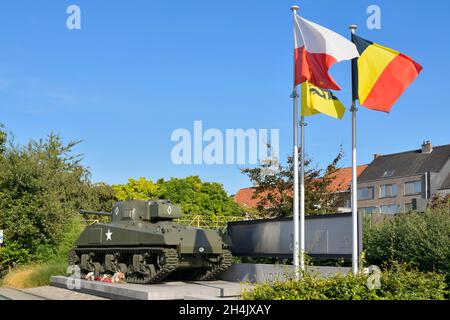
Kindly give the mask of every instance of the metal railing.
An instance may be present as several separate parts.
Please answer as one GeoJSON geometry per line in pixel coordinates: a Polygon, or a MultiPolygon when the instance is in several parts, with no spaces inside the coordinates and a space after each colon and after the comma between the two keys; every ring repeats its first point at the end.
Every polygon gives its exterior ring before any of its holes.
{"type": "Polygon", "coordinates": [[[100,222],[99,221],[98,219],[82,219],[81,221],[87,225],[87,226],[92,225],[100,222]]]}
{"type": "Polygon", "coordinates": [[[183,217],[175,221],[186,225],[200,228],[215,229],[223,229],[227,227],[227,223],[230,222],[246,220],[245,217],[239,216],[224,216],[211,218],[200,215],[195,215],[191,216],[183,217]]]}
{"type": "MultiPolygon", "coordinates": [[[[239,216],[224,216],[216,217],[212,218],[201,215],[193,215],[191,216],[185,216],[179,219],[174,220],[177,222],[189,226],[201,228],[212,229],[224,229],[227,227],[227,223],[230,222],[249,220],[249,217],[239,216]]],[[[82,219],[81,221],[87,225],[95,224],[101,222],[97,219],[82,219]]]]}

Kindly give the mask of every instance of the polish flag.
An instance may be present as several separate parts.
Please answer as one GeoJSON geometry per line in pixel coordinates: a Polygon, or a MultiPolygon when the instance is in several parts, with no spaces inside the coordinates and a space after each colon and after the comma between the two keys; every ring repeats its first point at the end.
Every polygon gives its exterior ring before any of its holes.
{"type": "Polygon", "coordinates": [[[295,60],[295,85],[308,81],[314,85],[324,89],[340,90],[340,88],[328,73],[329,68],[336,63],[345,60],[349,60],[359,57],[359,54],[355,44],[338,34],[317,24],[309,21],[297,15],[294,15],[294,34],[295,50],[294,54],[295,60]]]}

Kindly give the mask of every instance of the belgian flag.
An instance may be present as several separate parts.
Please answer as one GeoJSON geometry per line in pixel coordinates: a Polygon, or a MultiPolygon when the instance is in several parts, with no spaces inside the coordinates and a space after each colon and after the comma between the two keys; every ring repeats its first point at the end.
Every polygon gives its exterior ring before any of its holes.
{"type": "Polygon", "coordinates": [[[378,111],[389,112],[396,101],[402,94],[405,90],[415,79],[423,68],[409,57],[399,52],[369,41],[352,34],[352,41],[356,46],[360,54],[359,58],[353,60],[353,80],[353,99],[358,100],[362,106],[378,111]]]}

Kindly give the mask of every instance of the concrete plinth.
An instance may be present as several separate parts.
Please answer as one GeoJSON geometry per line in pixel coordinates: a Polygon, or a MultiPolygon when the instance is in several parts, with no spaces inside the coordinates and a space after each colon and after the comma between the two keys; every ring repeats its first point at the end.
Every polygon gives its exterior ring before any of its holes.
{"type": "MultiPolygon", "coordinates": [[[[182,300],[188,297],[211,297],[211,299],[224,298],[238,298],[241,294],[243,289],[249,285],[224,281],[216,281],[170,282],[158,284],[145,285],[133,284],[115,284],[93,281],[79,280],[80,288],[75,290],[81,292],[112,299],[133,300],[182,300]]],[[[74,284],[70,278],[61,276],[53,276],[51,279],[51,285],[68,289],[68,284],[74,284]]]]}
{"type": "MultiPolygon", "coordinates": [[[[283,281],[294,278],[294,267],[291,265],[258,264],[246,264],[235,264],[228,270],[221,274],[220,278],[225,281],[238,282],[248,282],[257,283],[279,281],[283,281]]],[[[341,267],[308,266],[307,266],[306,270],[317,276],[326,277],[334,275],[338,273],[345,274],[351,271],[351,268],[341,267]]]]}

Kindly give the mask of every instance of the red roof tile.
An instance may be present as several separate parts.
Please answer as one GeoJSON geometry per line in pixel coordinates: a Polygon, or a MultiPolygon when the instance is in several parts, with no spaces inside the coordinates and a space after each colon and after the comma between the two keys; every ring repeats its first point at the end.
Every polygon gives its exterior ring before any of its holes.
{"type": "MultiPolygon", "coordinates": [[[[340,169],[335,173],[336,177],[329,186],[330,190],[338,192],[347,191],[350,187],[350,183],[352,179],[352,167],[340,169]]],[[[258,198],[253,198],[255,191],[255,187],[246,188],[240,189],[237,193],[234,198],[235,202],[236,202],[244,207],[256,208],[257,205],[260,199],[258,198]]],[[[369,165],[361,165],[357,167],[357,175],[359,176],[369,165]]]]}
{"type": "MultiPolygon", "coordinates": [[[[334,179],[329,187],[331,191],[340,191],[340,192],[349,190],[351,181],[352,181],[352,167],[346,167],[348,168],[343,168],[338,170],[335,174],[336,178],[334,179]]],[[[357,176],[358,176],[369,166],[367,165],[359,165],[361,166],[357,166],[357,176]]]]}
{"type": "Polygon", "coordinates": [[[255,194],[255,188],[243,188],[238,191],[234,198],[237,203],[245,207],[249,207],[254,208],[256,207],[259,200],[257,199],[253,199],[253,195],[255,194]]]}

